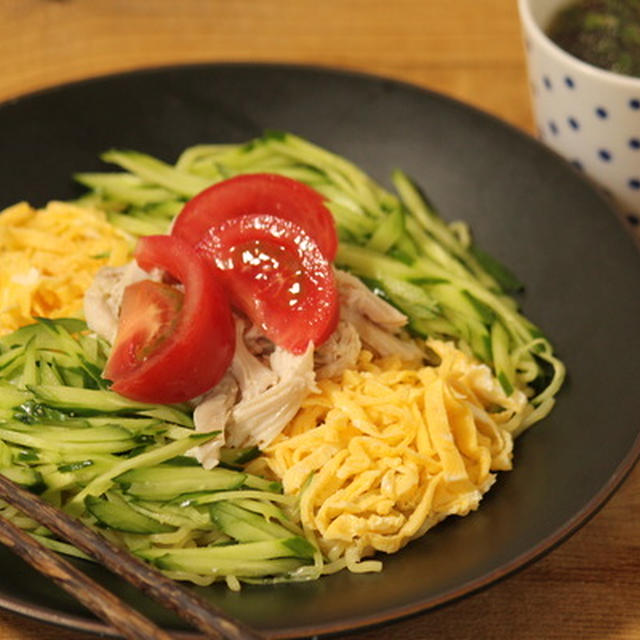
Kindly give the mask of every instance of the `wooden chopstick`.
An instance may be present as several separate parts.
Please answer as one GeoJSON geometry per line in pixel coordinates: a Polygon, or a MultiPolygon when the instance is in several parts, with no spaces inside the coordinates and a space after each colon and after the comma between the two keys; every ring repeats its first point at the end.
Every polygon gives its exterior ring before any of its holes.
{"type": "MultiPolygon", "coordinates": [[[[229,640],[262,640],[262,636],[254,630],[210,604],[192,592],[114,544],[77,520],[42,500],[0,474],[0,498],[18,509],[82,551],[91,556],[117,575],[123,578],[198,629],[204,632],[207,638],[225,638],[229,640]]],[[[35,541],[28,535],[30,544],[35,541]]]]}
{"type": "Polygon", "coordinates": [[[173,640],[171,636],[137,611],[127,605],[66,560],[54,553],[21,529],[3,517],[0,517],[0,542],[8,547],[38,571],[45,575],[77,599],[104,621],[110,624],[126,638],[130,640],[173,640]]]}

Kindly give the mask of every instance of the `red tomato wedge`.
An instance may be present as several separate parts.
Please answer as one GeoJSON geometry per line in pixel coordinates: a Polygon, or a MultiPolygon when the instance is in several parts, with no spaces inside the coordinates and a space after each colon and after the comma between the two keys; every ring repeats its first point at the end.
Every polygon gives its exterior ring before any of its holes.
{"type": "Polygon", "coordinates": [[[314,240],[327,260],[331,261],[335,258],[338,241],[333,216],[325,205],[323,196],[310,187],[298,181],[277,174],[262,173],[239,175],[215,184],[188,201],[174,222],[172,234],[181,237],[194,246],[199,243],[210,227],[219,225],[227,220],[249,214],[263,214],[277,216],[297,224],[314,240]]]}
{"type": "Polygon", "coordinates": [[[204,259],[180,238],[169,236],[148,236],[140,239],[134,255],[142,269],[160,268],[184,286],[184,293],[173,286],[148,280],[133,284],[125,289],[118,331],[111,354],[103,374],[105,378],[113,381],[111,388],[125,397],[144,402],[177,403],[194,398],[214,386],[222,377],[230,364],[235,348],[235,330],[227,295],[218,282],[214,272],[204,259]]]}
{"type": "Polygon", "coordinates": [[[276,216],[255,214],[230,219],[211,229],[195,249],[200,253],[206,255],[218,271],[221,279],[230,294],[232,304],[238,308],[276,344],[296,354],[303,353],[311,341],[317,347],[326,340],[336,327],[339,309],[338,296],[332,267],[310,236],[296,223],[276,216]]]}
{"type": "Polygon", "coordinates": [[[144,280],[132,284],[126,288],[123,297],[117,337],[111,357],[108,362],[105,372],[107,378],[117,381],[129,374],[140,363],[149,357],[171,334],[175,329],[184,298],[184,293],[170,285],[149,280],[144,280]],[[127,345],[127,349],[117,349],[120,344],[127,345]]]}

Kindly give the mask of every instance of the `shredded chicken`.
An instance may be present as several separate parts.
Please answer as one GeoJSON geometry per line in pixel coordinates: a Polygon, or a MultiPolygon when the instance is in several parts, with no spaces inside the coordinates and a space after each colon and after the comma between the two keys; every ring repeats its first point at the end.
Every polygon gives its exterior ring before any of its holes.
{"type": "Polygon", "coordinates": [[[312,344],[303,355],[296,355],[276,346],[265,362],[250,352],[246,342],[245,321],[236,317],[236,350],[229,370],[221,382],[201,399],[194,412],[194,423],[197,430],[203,432],[222,430],[222,434],[203,446],[193,449],[190,453],[196,457],[205,468],[213,468],[218,462],[220,448],[225,444],[236,447],[257,445],[263,447],[270,443],[294,416],[308,393],[316,391],[312,344]]]}
{"type": "Polygon", "coordinates": [[[203,467],[209,469],[217,465],[220,454],[220,450],[226,442],[225,428],[238,395],[238,385],[232,374],[228,371],[216,386],[204,395],[200,400],[194,411],[194,424],[196,431],[203,432],[219,431],[220,433],[213,439],[204,444],[189,450],[188,454],[196,457],[203,467]]]}
{"type": "Polygon", "coordinates": [[[378,355],[384,357],[392,355],[397,355],[406,362],[420,362],[423,357],[423,351],[416,344],[400,336],[400,332],[407,322],[406,316],[374,293],[356,277],[344,271],[336,270],[336,278],[341,305],[341,319],[353,325],[361,341],[378,355]]]}
{"type": "Polygon", "coordinates": [[[294,416],[309,393],[317,391],[313,366],[313,347],[311,343],[303,355],[295,355],[277,346],[270,358],[271,369],[277,374],[278,382],[259,395],[248,399],[243,398],[233,407],[230,423],[227,428],[227,439],[230,445],[238,447],[256,444],[262,448],[271,442],[294,416]]]}
{"type": "Polygon", "coordinates": [[[98,271],[91,285],[85,293],[84,302],[84,313],[88,327],[98,335],[113,343],[116,337],[121,303],[125,288],[129,285],[141,280],[149,278],[149,274],[141,269],[136,262],[132,262],[120,267],[104,267],[98,271]]]}
{"type": "Polygon", "coordinates": [[[361,341],[358,332],[353,324],[344,320],[340,320],[336,329],[329,339],[316,350],[314,358],[315,362],[315,370],[317,379],[336,377],[340,375],[347,369],[354,367],[362,347],[361,341]]]}
{"type": "Polygon", "coordinates": [[[236,337],[236,348],[230,369],[239,386],[241,397],[246,400],[257,396],[278,382],[278,375],[260,359],[251,352],[247,344],[247,331],[245,334],[245,323],[241,318],[235,317],[236,337]]]}
{"type": "Polygon", "coordinates": [[[381,357],[396,355],[402,360],[408,363],[418,363],[424,358],[424,353],[416,343],[403,339],[397,334],[391,333],[362,315],[348,308],[344,308],[340,316],[353,325],[363,344],[381,357]]]}
{"type": "Polygon", "coordinates": [[[371,291],[361,280],[347,272],[337,269],[335,273],[342,310],[348,309],[350,313],[362,316],[389,333],[395,333],[407,324],[407,317],[391,305],[371,291]]]}

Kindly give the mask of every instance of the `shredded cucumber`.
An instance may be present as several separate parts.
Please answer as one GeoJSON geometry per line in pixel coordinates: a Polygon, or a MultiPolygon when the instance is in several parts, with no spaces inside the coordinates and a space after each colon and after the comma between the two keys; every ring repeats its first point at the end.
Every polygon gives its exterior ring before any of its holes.
{"type": "MultiPolygon", "coordinates": [[[[304,536],[290,516],[298,505],[274,482],[244,472],[241,465],[256,455],[255,448],[224,451],[222,467],[207,471],[185,453],[217,434],[195,432],[189,407],[157,405],[133,402],[110,391],[98,372],[105,366],[106,344],[88,332],[81,321],[41,320],[0,339],[0,473],[92,526],[97,526],[109,538],[169,572],[180,570],[182,578],[201,584],[225,578],[234,586],[239,578],[293,580],[295,571],[311,563],[316,549],[304,536]],[[263,532],[260,545],[247,546],[235,534],[239,529],[263,532]],[[217,514],[232,511],[231,517],[217,514]]],[[[84,556],[2,502],[0,512],[53,549],[71,555],[84,556]]]]}

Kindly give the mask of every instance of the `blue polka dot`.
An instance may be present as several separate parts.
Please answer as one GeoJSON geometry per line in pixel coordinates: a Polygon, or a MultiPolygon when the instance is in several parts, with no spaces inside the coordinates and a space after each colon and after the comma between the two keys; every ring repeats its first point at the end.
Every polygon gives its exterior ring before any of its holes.
{"type": "Polygon", "coordinates": [[[629,147],[634,150],[639,150],[640,148],[640,139],[638,138],[631,138],[629,141],[629,147]]]}
{"type": "Polygon", "coordinates": [[[547,90],[551,90],[552,88],[552,83],[549,77],[545,75],[544,77],[543,75],[543,83],[545,87],[547,90]]]}
{"type": "Polygon", "coordinates": [[[548,125],[549,127],[549,129],[553,135],[557,135],[559,130],[557,124],[553,121],[549,121],[548,125]]]}
{"type": "Polygon", "coordinates": [[[640,99],[633,98],[635,99],[630,99],[629,104],[630,108],[634,110],[639,110],[640,108],[640,99]]]}
{"type": "Polygon", "coordinates": [[[610,151],[606,149],[601,149],[598,151],[598,155],[602,161],[608,162],[612,160],[612,155],[610,151]]]}
{"type": "Polygon", "coordinates": [[[564,80],[565,84],[569,89],[573,89],[575,85],[574,80],[569,76],[565,76],[564,80]]]}
{"type": "Polygon", "coordinates": [[[567,121],[572,129],[577,130],[581,127],[579,123],[574,117],[568,117],[567,121]]]}
{"type": "Polygon", "coordinates": [[[602,107],[597,107],[599,108],[596,108],[595,112],[598,117],[602,119],[606,119],[608,117],[608,113],[606,109],[602,107]]]}
{"type": "Polygon", "coordinates": [[[584,169],[582,162],[579,160],[575,159],[571,161],[571,163],[573,166],[575,168],[580,171],[583,171],[584,169]]]}
{"type": "Polygon", "coordinates": [[[634,190],[640,190],[640,178],[631,178],[628,183],[630,188],[634,190]]]}

